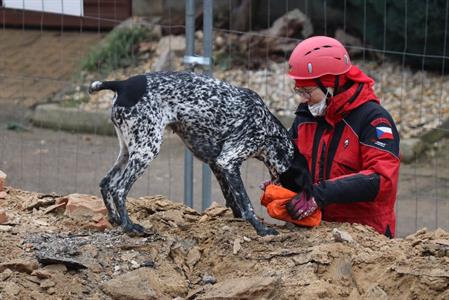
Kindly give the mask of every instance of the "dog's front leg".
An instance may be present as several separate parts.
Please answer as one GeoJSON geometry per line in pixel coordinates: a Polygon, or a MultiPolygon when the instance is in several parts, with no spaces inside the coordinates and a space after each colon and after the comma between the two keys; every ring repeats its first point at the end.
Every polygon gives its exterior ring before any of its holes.
{"type": "Polygon", "coordinates": [[[244,187],[243,181],[242,181],[238,164],[231,167],[223,167],[214,163],[211,168],[216,176],[226,200],[227,205],[231,207],[236,217],[241,217],[249,222],[256,230],[257,234],[262,236],[271,235],[277,235],[278,233],[275,229],[265,226],[256,215],[252,205],[244,187]]]}

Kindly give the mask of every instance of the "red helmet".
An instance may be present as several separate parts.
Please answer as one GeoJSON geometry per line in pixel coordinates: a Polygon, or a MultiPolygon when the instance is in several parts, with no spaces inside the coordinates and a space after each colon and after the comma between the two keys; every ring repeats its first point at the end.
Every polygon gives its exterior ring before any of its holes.
{"type": "Polygon", "coordinates": [[[351,67],[350,59],[347,51],[341,43],[336,39],[324,36],[316,36],[304,40],[297,45],[290,56],[289,61],[290,69],[288,75],[292,78],[298,80],[305,80],[318,78],[325,75],[339,75],[347,72],[351,67]]]}

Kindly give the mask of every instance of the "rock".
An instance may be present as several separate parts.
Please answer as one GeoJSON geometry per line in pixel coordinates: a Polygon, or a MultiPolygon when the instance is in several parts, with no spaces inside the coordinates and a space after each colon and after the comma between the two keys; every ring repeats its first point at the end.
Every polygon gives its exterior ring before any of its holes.
{"type": "Polygon", "coordinates": [[[335,33],[335,39],[336,39],[342,43],[346,48],[351,58],[356,55],[360,54],[363,52],[363,48],[362,41],[358,38],[351,35],[347,33],[343,30],[341,29],[337,29],[335,33]]]}
{"type": "Polygon", "coordinates": [[[205,293],[196,298],[204,300],[209,299],[280,299],[280,287],[281,279],[278,277],[274,277],[254,276],[252,277],[232,278],[216,284],[205,290],[205,293]]]}
{"type": "Polygon", "coordinates": [[[225,231],[232,231],[232,228],[230,226],[226,225],[224,225],[223,227],[222,225],[222,230],[225,231]]]}
{"type": "Polygon", "coordinates": [[[71,270],[86,269],[87,267],[86,265],[82,263],[77,260],[70,258],[62,257],[58,257],[44,254],[40,254],[37,258],[39,262],[40,263],[44,265],[62,264],[66,266],[67,268],[71,270]]]}
{"type": "Polygon", "coordinates": [[[107,218],[108,217],[102,216],[101,217],[98,221],[92,222],[88,225],[88,228],[98,231],[100,231],[102,232],[113,227],[107,219],[107,218]]]}
{"type": "Polygon", "coordinates": [[[302,37],[306,38],[313,34],[313,26],[307,15],[306,15],[298,9],[295,9],[290,11],[276,20],[274,22],[271,28],[269,28],[265,33],[272,36],[283,37],[289,37],[294,36],[297,32],[301,32],[302,37]]]}
{"type": "Polygon", "coordinates": [[[12,296],[16,296],[20,294],[20,286],[17,284],[13,282],[6,282],[5,287],[4,285],[3,292],[7,295],[12,296]]]}
{"type": "Polygon", "coordinates": [[[202,283],[205,284],[215,284],[217,281],[215,277],[211,275],[207,274],[204,274],[202,277],[202,283]]]}
{"type": "Polygon", "coordinates": [[[60,209],[65,208],[66,204],[67,203],[61,203],[57,204],[51,205],[44,210],[43,214],[47,214],[56,210],[60,209]]]}
{"type": "Polygon", "coordinates": [[[201,254],[199,248],[200,247],[194,246],[189,252],[187,256],[186,262],[192,269],[196,264],[201,258],[201,254]]]}
{"type": "Polygon", "coordinates": [[[173,70],[173,62],[175,58],[175,54],[168,48],[162,51],[162,52],[155,62],[152,68],[155,72],[173,70]]]}
{"type": "Polygon", "coordinates": [[[47,279],[51,277],[52,277],[52,273],[48,270],[42,269],[36,269],[38,270],[34,270],[31,274],[33,276],[35,276],[41,279],[47,279]]]}
{"type": "Polygon", "coordinates": [[[0,191],[1,193],[4,189],[6,182],[7,175],[2,171],[0,169],[0,191]]]}
{"type": "Polygon", "coordinates": [[[182,227],[186,225],[183,212],[179,210],[169,210],[167,211],[161,212],[161,218],[165,220],[170,223],[174,224],[174,225],[182,227]]]}
{"type": "Polygon", "coordinates": [[[7,268],[1,273],[0,274],[0,281],[4,281],[8,279],[13,273],[11,270],[12,269],[7,268]]]}
{"type": "Polygon", "coordinates": [[[203,217],[202,215],[198,221],[198,223],[204,223],[210,220],[212,218],[208,215],[203,215],[203,217]]]}
{"type": "Polygon", "coordinates": [[[238,238],[234,240],[233,245],[233,254],[236,255],[241,249],[241,240],[238,238]]]}
{"type": "Polygon", "coordinates": [[[29,281],[37,284],[40,285],[41,281],[41,279],[40,279],[36,276],[31,275],[33,276],[28,276],[26,279],[29,281]]]}
{"type": "Polygon", "coordinates": [[[406,240],[411,240],[420,239],[422,235],[426,234],[428,230],[427,229],[426,227],[420,229],[414,233],[411,234],[405,237],[406,240]]]}
{"type": "Polygon", "coordinates": [[[0,232],[8,232],[12,231],[12,229],[13,227],[9,225],[0,225],[0,232]]]}
{"type": "Polygon", "coordinates": [[[354,241],[352,237],[348,232],[335,228],[332,230],[332,234],[336,242],[346,242],[351,243],[354,241]]]}
{"type": "Polygon", "coordinates": [[[389,298],[385,291],[380,287],[376,284],[373,284],[375,285],[369,287],[364,296],[363,299],[372,300],[385,300],[389,299],[389,298]]]}
{"type": "Polygon", "coordinates": [[[16,259],[0,264],[0,272],[2,272],[7,269],[10,269],[14,271],[28,273],[26,274],[31,274],[34,269],[35,271],[38,267],[38,263],[34,260],[28,259],[16,259]]]}
{"type": "Polygon", "coordinates": [[[56,285],[53,281],[49,279],[47,279],[43,280],[40,284],[40,287],[46,289],[52,287],[54,287],[56,285]]]}
{"type": "Polygon", "coordinates": [[[293,50],[297,43],[296,37],[300,34],[301,36],[306,37],[310,36],[313,32],[313,26],[308,17],[298,9],[294,9],[277,19],[269,29],[258,32],[258,34],[254,34],[254,32],[250,32],[243,34],[238,42],[240,53],[245,53],[250,50],[252,58],[249,63],[252,63],[251,68],[259,68],[261,63],[260,61],[265,59],[267,54],[267,48],[272,53],[287,53],[293,50]],[[295,37],[295,39],[288,39],[291,37],[295,37]]]}
{"type": "Polygon", "coordinates": [[[68,271],[67,267],[63,264],[51,264],[47,265],[43,268],[36,271],[42,270],[42,272],[47,272],[47,271],[52,274],[63,274],[68,271]]]}
{"type": "MultiPolygon", "coordinates": [[[[30,298],[33,300],[45,300],[49,297],[48,296],[35,290],[30,293],[30,298]]],[[[48,294],[48,291],[47,292],[48,294]]]]}
{"type": "Polygon", "coordinates": [[[400,157],[401,161],[405,163],[409,163],[415,160],[425,149],[423,142],[420,139],[416,138],[410,138],[406,139],[401,139],[400,146],[400,157]]]}
{"type": "Polygon", "coordinates": [[[205,210],[204,213],[205,214],[211,217],[215,217],[220,216],[226,214],[231,214],[231,210],[218,204],[218,203],[214,201],[210,206],[210,207],[205,210]]]}
{"type": "Polygon", "coordinates": [[[138,51],[141,53],[150,52],[152,51],[154,47],[154,43],[150,42],[140,42],[138,46],[138,51]]]}
{"type": "Polygon", "coordinates": [[[168,35],[170,36],[165,36],[160,39],[157,47],[156,52],[158,55],[162,55],[166,50],[170,50],[175,55],[181,56],[184,55],[186,42],[185,37],[181,35],[176,36],[172,35],[168,35]]]}
{"type": "Polygon", "coordinates": [[[0,209],[0,224],[3,224],[7,222],[8,221],[8,217],[6,213],[3,209],[0,209]]]}
{"type": "Polygon", "coordinates": [[[107,210],[105,206],[103,201],[97,197],[89,195],[77,194],[71,194],[67,196],[68,200],[66,207],[66,210],[64,214],[74,219],[83,220],[90,219],[95,216],[99,214],[106,216],[107,210]]]}
{"type": "Polygon", "coordinates": [[[5,199],[7,195],[8,194],[4,191],[0,191],[0,199],[5,199]]]}
{"type": "Polygon", "coordinates": [[[55,198],[51,197],[41,197],[43,198],[38,197],[34,197],[28,200],[26,205],[26,209],[29,210],[38,209],[42,207],[47,207],[52,205],[55,204],[55,198]]]}
{"type": "Polygon", "coordinates": [[[131,265],[131,269],[134,270],[139,268],[140,266],[141,265],[134,260],[131,260],[130,263],[131,265]]]}
{"type": "Polygon", "coordinates": [[[141,263],[141,267],[143,267],[154,268],[155,266],[155,262],[151,260],[146,260],[148,261],[143,261],[145,262],[141,263]]]}
{"type": "Polygon", "coordinates": [[[52,295],[56,293],[56,289],[55,289],[51,287],[47,289],[47,293],[50,295],[52,295]]]}
{"type": "Polygon", "coordinates": [[[437,228],[433,233],[434,238],[437,239],[449,239],[449,232],[444,230],[445,229],[439,228],[437,228]]]}
{"type": "MultiPolygon", "coordinates": [[[[164,278],[152,269],[146,268],[141,268],[121,275],[103,284],[101,288],[103,291],[114,299],[127,299],[131,300],[148,299],[171,299],[177,296],[185,294],[187,291],[187,286],[183,279],[179,276],[170,276],[170,278],[164,278]]],[[[175,270],[171,275],[177,274],[175,270]]]]}

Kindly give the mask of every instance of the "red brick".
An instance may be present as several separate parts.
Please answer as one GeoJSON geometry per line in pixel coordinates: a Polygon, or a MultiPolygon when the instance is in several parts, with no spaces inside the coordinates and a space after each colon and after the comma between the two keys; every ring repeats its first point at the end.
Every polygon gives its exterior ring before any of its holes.
{"type": "Polygon", "coordinates": [[[6,212],[4,210],[0,210],[0,224],[3,224],[7,222],[8,220],[8,218],[6,212]]]}
{"type": "Polygon", "coordinates": [[[7,175],[3,172],[0,169],[0,192],[4,190],[7,175]]]}
{"type": "Polygon", "coordinates": [[[91,219],[98,214],[102,214],[102,215],[106,216],[107,210],[104,204],[103,200],[100,199],[94,196],[89,195],[75,194],[71,194],[67,196],[68,200],[66,207],[65,215],[75,219],[91,219]]]}
{"type": "Polygon", "coordinates": [[[88,227],[92,229],[100,231],[104,231],[106,229],[112,228],[112,226],[108,220],[103,216],[101,219],[94,223],[90,223],[88,227]]]}

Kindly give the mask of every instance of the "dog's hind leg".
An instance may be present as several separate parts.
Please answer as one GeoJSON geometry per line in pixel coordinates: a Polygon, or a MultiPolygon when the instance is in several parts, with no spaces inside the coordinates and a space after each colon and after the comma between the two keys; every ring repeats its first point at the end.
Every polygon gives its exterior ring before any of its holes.
{"type": "Polygon", "coordinates": [[[219,184],[225,198],[227,208],[228,207],[230,207],[233,212],[234,217],[241,218],[242,218],[242,208],[238,206],[237,202],[229,199],[233,199],[233,196],[231,192],[231,188],[228,183],[228,181],[224,178],[225,173],[222,169],[215,164],[211,164],[209,165],[215,176],[219,184]]]}
{"type": "MultiPolygon", "coordinates": [[[[115,206],[120,216],[121,224],[124,231],[132,234],[143,235],[146,233],[142,226],[133,223],[129,217],[126,205],[126,197],[132,186],[139,177],[143,174],[145,170],[160,151],[160,146],[162,142],[162,133],[157,133],[152,135],[151,136],[151,140],[147,139],[139,138],[137,143],[133,145],[132,150],[129,146],[129,159],[125,167],[115,182],[112,195],[115,206]]],[[[142,131],[142,135],[148,133],[148,131],[142,131]]]]}
{"type": "Polygon", "coordinates": [[[112,196],[114,200],[115,205],[120,216],[121,224],[122,227],[125,232],[133,234],[141,235],[145,233],[144,228],[140,225],[133,223],[129,217],[127,208],[126,207],[126,198],[128,193],[133,185],[140,175],[142,175],[146,168],[149,164],[151,160],[143,160],[132,155],[131,155],[129,160],[125,168],[117,180],[112,196]]]}
{"type": "Polygon", "coordinates": [[[227,205],[231,207],[236,217],[242,217],[255,227],[257,233],[262,236],[269,235],[273,235],[277,234],[277,231],[264,225],[256,215],[254,211],[253,207],[244,187],[240,172],[240,168],[242,160],[235,157],[235,152],[233,152],[228,155],[222,152],[216,162],[211,164],[211,168],[214,172],[223,192],[227,205]]]}
{"type": "Polygon", "coordinates": [[[104,203],[108,211],[109,221],[114,225],[121,225],[120,219],[111,194],[111,186],[115,185],[117,179],[120,175],[128,162],[129,156],[128,150],[126,145],[123,140],[123,137],[120,131],[115,126],[120,147],[120,151],[116,161],[113,166],[104,178],[100,181],[100,189],[104,203]]]}

